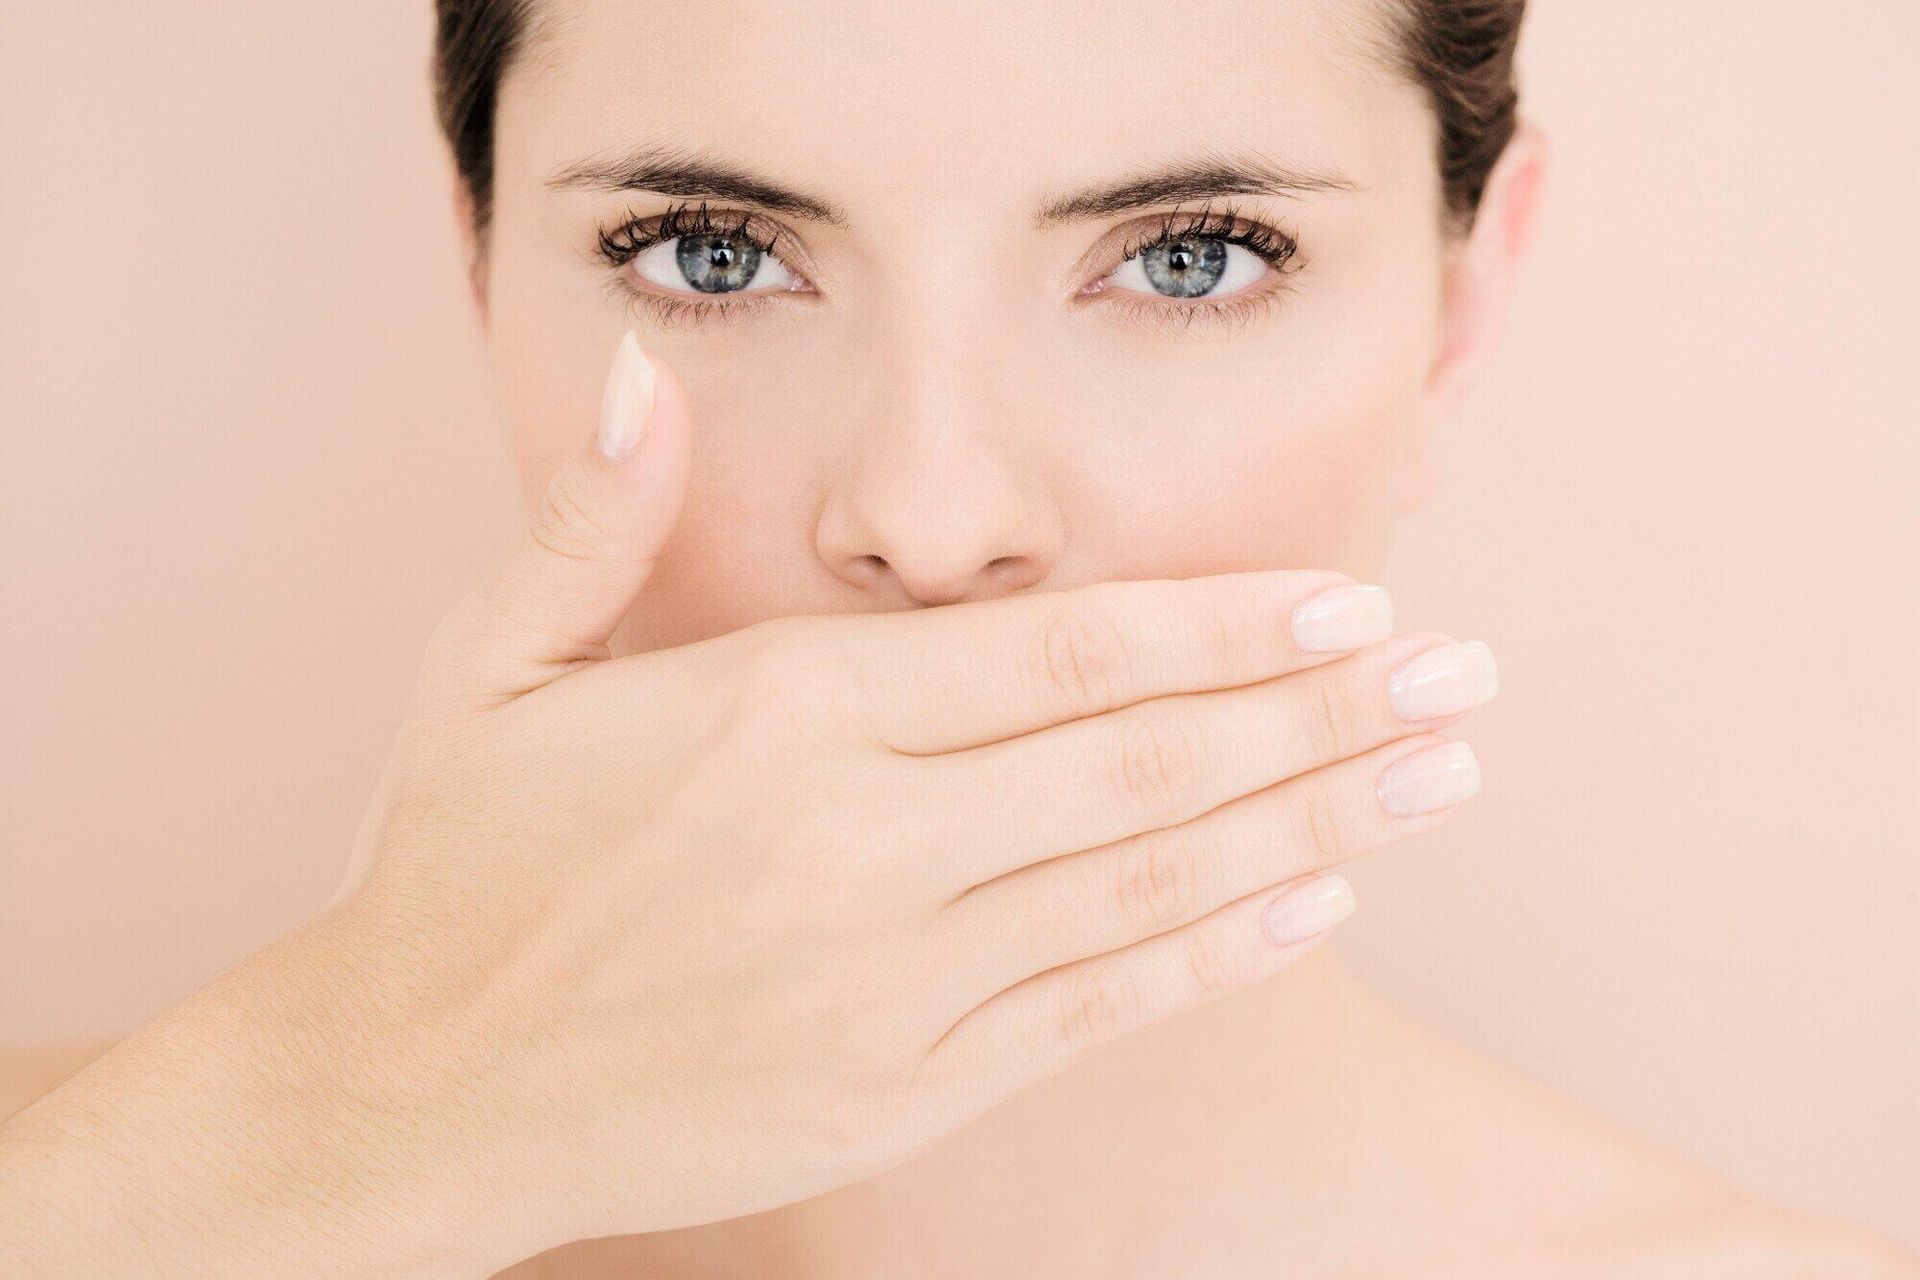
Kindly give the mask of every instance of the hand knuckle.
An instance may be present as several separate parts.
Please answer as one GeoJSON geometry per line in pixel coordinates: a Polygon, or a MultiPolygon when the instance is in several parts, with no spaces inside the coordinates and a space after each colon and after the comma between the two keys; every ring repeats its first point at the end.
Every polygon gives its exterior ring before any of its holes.
{"type": "Polygon", "coordinates": [[[831,659],[821,646],[791,628],[761,624],[754,629],[754,634],[742,640],[745,650],[733,675],[733,691],[739,707],[758,730],[771,725],[809,740],[824,736],[823,732],[834,717],[835,699],[826,695],[828,682],[823,678],[831,659]]]}
{"type": "Polygon", "coordinates": [[[1070,711],[1081,716],[1099,713],[1112,707],[1133,676],[1138,658],[1126,628],[1106,611],[1077,603],[1064,605],[1050,613],[1043,624],[1039,651],[1041,664],[1038,676],[1046,687],[1061,697],[1070,711]]]}
{"type": "Polygon", "coordinates": [[[1152,830],[1134,839],[1128,856],[1123,859],[1116,894],[1123,920],[1137,937],[1157,933],[1191,918],[1200,897],[1203,855],[1191,828],[1184,826],[1152,830]]]}
{"type": "Polygon", "coordinates": [[[1330,789],[1322,786],[1308,786],[1303,788],[1299,801],[1301,821],[1308,847],[1308,853],[1316,865],[1324,866],[1343,861],[1347,854],[1348,840],[1338,807],[1330,789]]]}
{"type": "Polygon", "coordinates": [[[1204,660],[1211,664],[1207,670],[1224,673],[1237,673],[1250,667],[1247,657],[1249,638],[1252,633],[1246,622],[1223,606],[1204,608],[1197,616],[1196,626],[1204,660]]]}
{"type": "Polygon", "coordinates": [[[540,513],[529,529],[531,536],[549,551],[564,558],[592,561],[605,558],[608,546],[615,544],[615,531],[610,528],[581,491],[580,484],[569,471],[554,476],[544,496],[540,513]]]}
{"type": "Polygon", "coordinates": [[[1162,716],[1127,719],[1117,731],[1110,768],[1113,790],[1134,819],[1158,826],[1188,818],[1200,792],[1202,765],[1197,731],[1181,720],[1162,716]]]}
{"type": "Polygon", "coordinates": [[[790,633],[766,621],[751,628],[751,633],[739,633],[743,649],[734,677],[736,689],[756,701],[790,688],[803,673],[805,665],[802,654],[790,633]]]}
{"type": "Polygon", "coordinates": [[[1310,682],[1311,695],[1304,710],[1306,722],[1305,729],[1319,758],[1330,761],[1344,758],[1350,753],[1355,734],[1354,707],[1348,685],[1341,672],[1318,673],[1310,682]]]}
{"type": "Polygon", "coordinates": [[[1197,930],[1185,940],[1184,953],[1196,992],[1203,997],[1219,995],[1238,985],[1238,970],[1217,938],[1203,930],[1197,930]]]}
{"type": "Polygon", "coordinates": [[[1089,1048],[1105,1045],[1139,1024],[1143,1003],[1137,982],[1127,973],[1103,965],[1091,969],[1077,981],[1068,984],[1061,1012],[1060,1036],[1070,1047],[1089,1048]]]}

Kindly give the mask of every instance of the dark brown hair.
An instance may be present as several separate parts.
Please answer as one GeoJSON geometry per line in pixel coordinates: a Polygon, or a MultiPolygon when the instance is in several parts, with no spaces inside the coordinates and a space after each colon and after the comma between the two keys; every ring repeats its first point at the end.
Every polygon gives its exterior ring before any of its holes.
{"type": "MultiPolygon", "coordinates": [[[[1424,88],[1437,123],[1437,156],[1448,228],[1457,234],[1472,227],[1490,171],[1515,131],[1517,103],[1514,58],[1526,0],[1383,0],[1388,12],[1388,39],[1398,71],[1424,88]]],[[[506,69],[529,42],[536,0],[436,0],[438,19],[433,74],[437,112],[459,174],[473,202],[475,223],[482,245],[490,219],[493,188],[493,131],[497,90],[506,69]]]]}

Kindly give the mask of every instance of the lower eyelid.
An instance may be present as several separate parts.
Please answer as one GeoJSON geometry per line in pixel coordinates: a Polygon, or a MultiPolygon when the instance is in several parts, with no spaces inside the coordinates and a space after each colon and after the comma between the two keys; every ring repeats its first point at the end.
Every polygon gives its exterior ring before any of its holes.
{"type": "Polygon", "coordinates": [[[1290,289],[1284,285],[1276,285],[1224,301],[1205,303],[1179,303],[1129,291],[1113,291],[1101,296],[1110,299],[1100,305],[1117,306],[1126,321],[1158,333],[1172,332],[1178,335],[1225,330],[1237,331],[1270,314],[1290,289]]]}
{"type": "MultiPolygon", "coordinates": [[[[722,319],[738,319],[761,312],[768,303],[767,297],[744,297],[736,301],[719,303],[628,289],[630,300],[662,327],[694,327],[711,320],[722,319]]],[[[764,295],[778,291],[758,291],[764,295]]]]}
{"type": "Polygon", "coordinates": [[[693,295],[683,298],[654,292],[629,281],[626,265],[607,275],[606,289],[611,299],[629,314],[661,327],[692,326],[717,317],[722,313],[747,307],[748,303],[719,304],[700,301],[693,295]]]}
{"type": "MultiPolygon", "coordinates": [[[[1174,330],[1180,333],[1241,328],[1270,313],[1292,287],[1283,281],[1222,300],[1179,302],[1165,296],[1114,288],[1087,296],[1079,305],[1118,306],[1128,321],[1159,333],[1174,330]]],[[[626,282],[626,267],[609,275],[608,285],[617,299],[642,309],[661,326],[694,326],[713,319],[735,319],[758,313],[787,290],[742,291],[726,302],[704,300],[693,294],[683,297],[653,292],[626,282]]]]}

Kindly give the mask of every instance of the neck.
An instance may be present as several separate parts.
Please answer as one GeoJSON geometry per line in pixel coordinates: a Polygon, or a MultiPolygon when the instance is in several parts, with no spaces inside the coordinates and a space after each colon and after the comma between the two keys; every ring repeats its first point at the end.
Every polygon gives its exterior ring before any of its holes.
{"type": "MultiPolygon", "coordinates": [[[[739,1274],[759,1265],[792,1275],[910,1274],[930,1256],[952,1260],[952,1274],[1120,1274],[1195,1232],[1216,1231],[1223,1219],[1272,1224],[1288,1203],[1355,1206],[1338,1189],[1358,1182],[1356,1163],[1375,1144],[1354,1132],[1354,1100],[1368,1087],[1363,1072],[1378,1069],[1380,1037],[1390,1033],[1391,1015],[1322,948],[1264,982],[1140,1029],[1006,1101],[898,1167],[858,1184],[768,1213],[645,1238],[646,1273],[680,1276],[739,1274]]],[[[1181,1270],[1178,1256],[1166,1258],[1169,1274],[1181,1270]]]]}

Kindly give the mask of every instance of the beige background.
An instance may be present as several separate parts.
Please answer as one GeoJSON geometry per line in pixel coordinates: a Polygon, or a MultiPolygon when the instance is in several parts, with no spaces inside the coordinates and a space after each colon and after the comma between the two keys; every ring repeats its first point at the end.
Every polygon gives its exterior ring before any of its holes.
{"type": "MultiPolygon", "coordinates": [[[[1920,1239],[1920,858],[1916,854],[1917,424],[1914,79],[1920,5],[1869,0],[1810,8],[1797,0],[1537,0],[1524,47],[1525,95],[1556,144],[1546,218],[1503,350],[1442,451],[1446,479],[1433,507],[1405,525],[1388,575],[1405,621],[1489,639],[1503,662],[1504,697],[1472,722],[1488,792],[1446,830],[1356,867],[1361,908],[1339,946],[1408,1007],[1759,1189],[1920,1239]]],[[[425,82],[430,5],[377,0],[337,4],[0,0],[0,511],[0,725],[0,1044],[125,1030],[318,906],[329,890],[402,708],[420,642],[452,595],[490,560],[517,514],[476,330],[465,311],[425,82]]]]}

